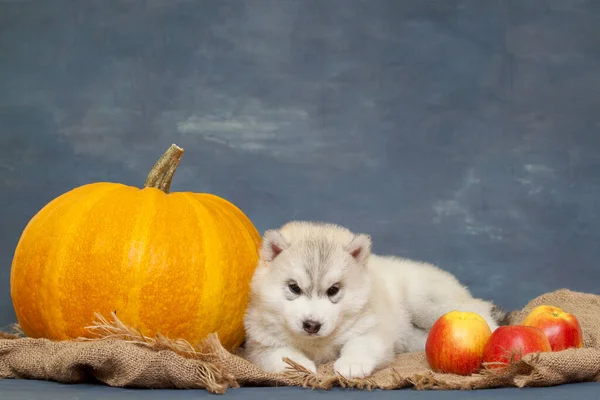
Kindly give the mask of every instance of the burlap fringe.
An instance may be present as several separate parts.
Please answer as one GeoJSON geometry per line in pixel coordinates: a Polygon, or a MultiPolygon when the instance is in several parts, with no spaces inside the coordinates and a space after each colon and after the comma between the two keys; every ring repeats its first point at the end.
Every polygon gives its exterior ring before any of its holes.
{"type": "Polygon", "coordinates": [[[125,324],[117,317],[115,313],[111,313],[112,321],[108,320],[97,312],[95,315],[96,319],[92,325],[85,328],[95,337],[89,338],[83,337],[76,340],[82,341],[116,339],[118,339],[138,345],[147,347],[155,351],[168,350],[172,351],[186,358],[199,359],[201,355],[196,347],[195,347],[187,341],[182,339],[170,339],[159,334],[152,338],[146,336],[139,331],[125,324]]]}
{"type": "Polygon", "coordinates": [[[221,345],[216,334],[209,335],[199,346],[195,346],[183,339],[171,339],[159,334],[154,337],[149,337],[137,330],[125,324],[117,317],[115,313],[111,313],[112,320],[109,320],[96,312],[94,324],[85,328],[94,336],[90,338],[82,337],[76,340],[81,341],[99,341],[113,339],[117,339],[140,346],[146,347],[156,352],[166,350],[171,351],[185,358],[199,360],[199,370],[202,383],[210,393],[223,394],[227,388],[235,388],[240,387],[234,377],[217,364],[208,360],[218,358],[219,352],[227,352],[221,345]]]}
{"type": "Polygon", "coordinates": [[[10,325],[6,332],[0,331],[0,339],[17,339],[25,336],[25,335],[22,329],[18,323],[17,323],[10,325]]]}

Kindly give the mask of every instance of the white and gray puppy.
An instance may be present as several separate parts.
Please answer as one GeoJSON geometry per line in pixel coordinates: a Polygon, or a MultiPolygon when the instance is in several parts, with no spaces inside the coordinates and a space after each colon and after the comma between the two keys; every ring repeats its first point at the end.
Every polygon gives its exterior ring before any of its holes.
{"type": "Polygon", "coordinates": [[[364,234],[355,234],[345,228],[333,224],[293,221],[276,230],[267,230],[263,237],[259,263],[251,283],[251,298],[245,317],[246,341],[246,355],[250,361],[269,372],[283,372],[288,365],[282,359],[287,357],[314,372],[318,364],[335,360],[334,367],[336,372],[347,378],[367,376],[393,359],[396,353],[424,350],[428,330],[443,313],[455,310],[476,312],[486,320],[492,330],[496,329],[504,315],[501,309],[490,302],[475,298],[453,275],[430,264],[393,257],[384,257],[371,254],[371,238],[364,234]]]}

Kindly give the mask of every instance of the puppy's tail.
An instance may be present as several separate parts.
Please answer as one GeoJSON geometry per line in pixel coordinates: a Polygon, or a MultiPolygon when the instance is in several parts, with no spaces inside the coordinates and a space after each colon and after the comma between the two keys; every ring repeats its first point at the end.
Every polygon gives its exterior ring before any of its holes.
{"type": "Polygon", "coordinates": [[[499,326],[508,325],[510,324],[510,317],[511,313],[507,313],[503,308],[497,305],[493,304],[491,311],[492,316],[499,326]]]}

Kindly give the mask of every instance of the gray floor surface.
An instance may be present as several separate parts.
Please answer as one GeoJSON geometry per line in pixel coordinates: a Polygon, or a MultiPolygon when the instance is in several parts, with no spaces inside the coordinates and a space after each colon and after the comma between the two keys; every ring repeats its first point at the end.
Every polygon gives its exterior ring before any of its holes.
{"type": "Polygon", "coordinates": [[[99,385],[65,385],[52,382],[17,380],[0,380],[0,400],[64,400],[105,399],[116,400],[125,399],[129,400],[138,399],[150,400],[155,399],[191,399],[224,397],[234,399],[256,400],[283,399],[301,399],[306,400],[324,398],[331,400],[345,399],[343,400],[374,398],[378,400],[391,399],[438,399],[442,400],[461,399],[554,399],[600,399],[600,383],[579,383],[546,388],[533,388],[517,389],[513,388],[470,391],[417,391],[410,389],[391,391],[375,391],[371,392],[336,389],[329,391],[314,391],[309,389],[293,388],[243,388],[230,390],[223,396],[212,395],[202,390],[144,390],[115,388],[99,385]]]}

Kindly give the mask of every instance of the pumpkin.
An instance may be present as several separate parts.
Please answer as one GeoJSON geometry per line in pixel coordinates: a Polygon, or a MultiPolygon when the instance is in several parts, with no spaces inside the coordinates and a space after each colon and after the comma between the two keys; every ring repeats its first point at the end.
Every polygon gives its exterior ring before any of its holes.
{"type": "Polygon", "coordinates": [[[95,312],[107,317],[114,312],[121,321],[145,335],[159,334],[197,344],[210,333],[216,333],[225,348],[233,350],[244,341],[243,317],[249,298],[250,281],[257,263],[260,235],[248,217],[233,204],[213,194],[183,192],[169,193],[171,181],[183,153],[180,147],[173,144],[152,169],[142,189],[118,183],[102,182],[83,185],[61,195],[43,207],[26,226],[17,245],[12,264],[10,277],[11,295],[18,322],[28,337],[61,340],[92,336],[88,328],[96,320],[95,312]]]}

